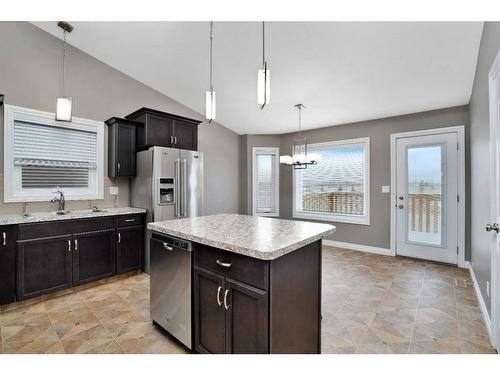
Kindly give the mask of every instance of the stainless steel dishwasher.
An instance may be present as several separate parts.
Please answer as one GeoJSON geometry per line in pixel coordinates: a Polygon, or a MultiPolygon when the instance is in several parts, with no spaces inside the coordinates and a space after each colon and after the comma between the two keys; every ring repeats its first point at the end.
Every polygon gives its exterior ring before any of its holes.
{"type": "Polygon", "coordinates": [[[159,325],[190,349],[192,349],[192,278],[191,274],[192,266],[192,246],[191,242],[168,236],[153,233],[150,246],[150,303],[151,315],[153,322],[159,325]]]}

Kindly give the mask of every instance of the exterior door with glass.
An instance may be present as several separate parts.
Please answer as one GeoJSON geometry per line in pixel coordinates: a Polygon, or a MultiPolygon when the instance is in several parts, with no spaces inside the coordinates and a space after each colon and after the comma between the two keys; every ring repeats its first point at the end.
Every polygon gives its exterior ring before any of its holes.
{"type": "Polygon", "coordinates": [[[397,155],[396,192],[396,253],[400,255],[437,261],[453,264],[457,264],[458,258],[458,164],[458,137],[456,133],[441,134],[410,137],[397,139],[396,146],[397,155]]]}

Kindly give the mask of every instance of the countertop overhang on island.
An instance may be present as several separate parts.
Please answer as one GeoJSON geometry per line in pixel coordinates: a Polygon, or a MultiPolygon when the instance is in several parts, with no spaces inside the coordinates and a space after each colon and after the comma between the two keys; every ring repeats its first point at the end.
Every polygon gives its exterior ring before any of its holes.
{"type": "Polygon", "coordinates": [[[148,223],[148,229],[157,232],[229,251],[254,258],[265,260],[273,260],[304,246],[334,233],[336,229],[333,225],[309,222],[260,217],[234,214],[219,214],[213,215],[148,223]]]}

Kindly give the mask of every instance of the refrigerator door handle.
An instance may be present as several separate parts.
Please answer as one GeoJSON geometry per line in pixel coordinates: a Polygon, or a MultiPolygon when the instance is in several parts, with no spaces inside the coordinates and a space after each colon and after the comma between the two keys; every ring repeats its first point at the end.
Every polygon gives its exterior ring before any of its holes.
{"type": "Polygon", "coordinates": [[[181,216],[186,218],[187,214],[187,167],[187,163],[186,159],[183,159],[182,162],[182,202],[181,211],[182,209],[181,216]]]}
{"type": "Polygon", "coordinates": [[[175,174],[174,179],[175,177],[175,191],[174,196],[175,198],[174,213],[177,218],[181,217],[180,208],[181,204],[180,183],[180,159],[176,159],[174,163],[175,174]]]}

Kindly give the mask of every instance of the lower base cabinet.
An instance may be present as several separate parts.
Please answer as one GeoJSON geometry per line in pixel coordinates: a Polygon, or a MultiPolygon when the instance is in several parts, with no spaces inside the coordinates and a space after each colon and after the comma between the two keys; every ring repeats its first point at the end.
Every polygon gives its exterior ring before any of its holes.
{"type": "Polygon", "coordinates": [[[119,228],[117,230],[117,247],[116,251],[117,259],[117,273],[119,274],[139,269],[143,269],[144,255],[142,250],[144,242],[144,227],[142,226],[135,226],[119,228]]]}
{"type": "Polygon", "coordinates": [[[101,231],[77,234],[73,235],[73,285],[77,285],[98,280],[103,278],[112,276],[116,274],[115,240],[115,229],[110,229],[101,231]]]}
{"type": "Polygon", "coordinates": [[[17,299],[21,300],[53,292],[71,287],[72,283],[72,272],[71,235],[63,235],[46,238],[18,241],[17,256],[17,299]]]}
{"type": "Polygon", "coordinates": [[[0,229],[0,305],[10,303],[15,301],[16,295],[16,250],[17,230],[17,226],[1,226],[0,229]]]}

